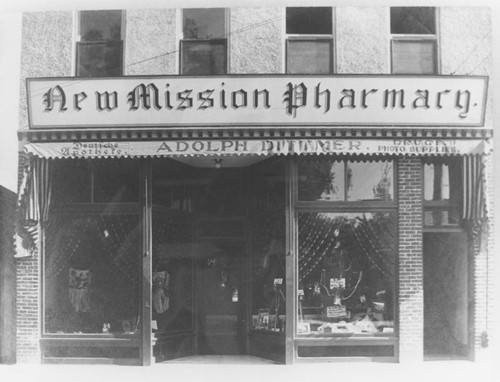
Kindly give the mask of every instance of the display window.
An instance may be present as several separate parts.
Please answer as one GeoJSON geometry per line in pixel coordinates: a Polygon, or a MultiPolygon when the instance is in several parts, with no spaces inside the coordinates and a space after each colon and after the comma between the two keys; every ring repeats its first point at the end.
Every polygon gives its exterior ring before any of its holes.
{"type": "Polygon", "coordinates": [[[296,337],[364,336],[392,336],[394,332],[397,249],[397,220],[395,196],[395,171],[393,159],[386,157],[372,159],[356,157],[312,156],[297,159],[297,239],[296,286],[297,302],[296,337]]]}
{"type": "Polygon", "coordinates": [[[75,160],[54,160],[50,163],[49,198],[47,205],[48,217],[42,226],[43,237],[42,276],[42,351],[44,362],[57,362],[61,359],[114,359],[119,363],[134,364],[140,361],[140,339],[143,332],[142,278],[143,228],[140,179],[140,161],[131,159],[75,160]],[[120,339],[126,339],[126,343],[119,343],[120,339]]]}
{"type": "Polygon", "coordinates": [[[381,333],[392,334],[394,330],[394,311],[395,267],[397,242],[395,238],[397,230],[397,221],[394,213],[305,213],[299,213],[298,222],[299,257],[298,262],[298,306],[297,335],[374,334],[381,333]]]}
{"type": "Polygon", "coordinates": [[[106,215],[108,214],[74,215],[58,214],[52,218],[46,229],[46,240],[44,268],[44,333],[49,334],[69,334],[73,335],[94,334],[133,334],[139,332],[139,319],[141,315],[140,296],[140,251],[142,231],[139,216],[134,214],[106,215]]]}

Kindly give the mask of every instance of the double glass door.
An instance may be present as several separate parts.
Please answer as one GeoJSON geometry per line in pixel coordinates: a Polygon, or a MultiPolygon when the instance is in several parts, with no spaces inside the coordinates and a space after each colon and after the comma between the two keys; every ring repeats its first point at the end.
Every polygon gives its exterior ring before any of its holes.
{"type": "Polygon", "coordinates": [[[285,290],[284,169],[283,162],[260,163],[253,166],[221,169],[195,167],[170,160],[159,160],[153,163],[152,212],[152,327],[153,356],[156,362],[196,355],[255,355],[277,359],[271,353],[280,353],[283,359],[285,348],[285,290]],[[271,334],[274,348],[261,354],[258,349],[270,349],[266,344],[266,334],[271,334]],[[279,307],[272,301],[281,289],[279,307]]]}

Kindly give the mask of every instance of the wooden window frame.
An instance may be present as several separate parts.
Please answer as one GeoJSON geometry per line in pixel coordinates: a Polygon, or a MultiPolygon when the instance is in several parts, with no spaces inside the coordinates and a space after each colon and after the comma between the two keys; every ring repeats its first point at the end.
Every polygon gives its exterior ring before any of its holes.
{"type": "MultiPolygon", "coordinates": [[[[336,70],[335,69],[336,62],[335,57],[335,51],[336,47],[335,42],[335,30],[336,26],[335,20],[336,18],[335,7],[331,7],[332,9],[332,29],[330,34],[288,34],[286,31],[286,8],[284,8],[283,23],[283,27],[285,38],[284,59],[284,65],[285,73],[289,74],[289,58],[288,54],[289,46],[289,41],[308,41],[313,42],[319,40],[330,40],[330,54],[329,73],[322,73],[325,74],[334,74],[336,70]]],[[[312,74],[310,73],[304,72],[303,74],[312,74]]],[[[309,8],[308,6],[303,8],[309,8]]]]}
{"type": "Polygon", "coordinates": [[[52,207],[51,216],[62,215],[78,218],[100,215],[112,216],[127,215],[134,215],[138,217],[138,223],[142,230],[141,236],[140,251],[137,255],[140,259],[141,265],[138,271],[140,275],[139,282],[140,293],[138,302],[140,309],[139,326],[137,332],[129,334],[123,333],[45,333],[45,263],[46,259],[45,250],[45,222],[40,223],[40,309],[40,334],[41,362],[48,364],[112,364],[135,365],[151,365],[151,323],[150,316],[151,296],[149,254],[151,245],[149,231],[151,215],[149,209],[145,208],[151,200],[149,180],[152,180],[147,160],[140,163],[139,180],[139,200],[135,202],[95,203],[75,203],[57,204],[52,207]],[[52,357],[45,356],[45,349],[53,346],[74,348],[89,346],[99,348],[134,348],[138,350],[138,358],[52,357]]]}
{"type": "MultiPolygon", "coordinates": [[[[125,28],[126,14],[124,10],[121,10],[120,29],[120,40],[85,41],[81,41],[81,23],[82,25],[81,17],[83,12],[87,12],[82,10],[77,12],[77,18],[75,38],[75,65],[74,70],[75,76],[80,77],[79,68],[79,64],[81,52],[80,48],[84,46],[101,45],[114,45],[120,49],[119,77],[124,75],[124,51],[125,43],[124,45],[125,28]]],[[[86,76],[86,78],[100,78],[98,77],[90,76],[86,76]]]]}
{"type": "MultiPolygon", "coordinates": [[[[357,213],[364,212],[368,213],[383,212],[394,214],[398,225],[398,214],[399,204],[397,196],[398,192],[398,163],[396,159],[390,157],[386,159],[393,161],[394,191],[394,198],[391,202],[377,201],[354,201],[350,202],[326,201],[298,201],[298,158],[290,158],[288,170],[289,184],[288,198],[290,211],[286,221],[289,227],[289,244],[288,253],[294,256],[287,256],[287,296],[292,296],[292,303],[287,303],[287,317],[291,322],[287,326],[287,337],[293,342],[293,346],[287,347],[287,362],[295,363],[319,361],[319,362],[344,360],[343,361],[366,359],[370,360],[394,362],[398,359],[399,349],[399,305],[398,301],[399,289],[399,255],[396,251],[394,258],[394,288],[393,292],[394,326],[393,333],[367,334],[328,334],[320,336],[305,336],[297,333],[298,313],[297,299],[299,274],[298,259],[298,213],[357,213]],[[298,348],[302,346],[352,346],[392,346],[394,350],[394,356],[334,357],[324,357],[318,358],[298,357],[298,348]]],[[[395,240],[399,243],[399,229],[395,230],[395,240]]],[[[349,161],[351,158],[341,157],[341,160],[349,161]]]]}
{"type": "MultiPolygon", "coordinates": [[[[179,73],[181,75],[185,75],[183,68],[184,63],[183,60],[183,42],[195,42],[201,44],[220,44],[222,41],[224,44],[224,73],[218,75],[224,75],[229,74],[229,33],[230,27],[229,23],[230,17],[230,8],[224,8],[224,37],[219,37],[207,39],[192,39],[184,38],[184,34],[183,30],[184,24],[184,18],[183,13],[184,9],[180,10],[178,19],[179,27],[178,32],[180,37],[179,40],[179,53],[178,57],[179,73]]],[[[218,74],[203,74],[199,76],[217,75],[218,74]]]]}
{"type": "MultiPolygon", "coordinates": [[[[389,53],[390,55],[390,69],[392,74],[394,74],[394,52],[393,54],[394,43],[399,41],[419,43],[424,42],[433,42],[433,65],[434,73],[422,74],[420,75],[438,75],[440,72],[440,62],[439,39],[439,7],[434,7],[435,12],[434,16],[435,30],[435,34],[405,34],[393,33],[390,29],[390,24],[391,16],[389,7],[389,23],[390,45],[389,53]]],[[[401,75],[409,74],[413,73],[401,73],[401,75]]]]}
{"type": "MultiPolygon", "coordinates": [[[[424,189],[425,191],[425,175],[424,177],[425,165],[428,163],[422,162],[422,192],[423,214],[422,218],[423,232],[435,233],[438,232],[460,232],[465,231],[462,217],[460,217],[460,221],[456,224],[440,225],[442,226],[434,225],[425,225],[425,216],[427,212],[449,211],[453,206],[460,210],[461,201],[443,200],[425,200],[424,189]]],[[[461,183],[463,188],[463,171],[459,171],[459,175],[461,178],[461,183]]],[[[439,162],[447,164],[446,159],[438,159],[435,163],[439,162]]]]}

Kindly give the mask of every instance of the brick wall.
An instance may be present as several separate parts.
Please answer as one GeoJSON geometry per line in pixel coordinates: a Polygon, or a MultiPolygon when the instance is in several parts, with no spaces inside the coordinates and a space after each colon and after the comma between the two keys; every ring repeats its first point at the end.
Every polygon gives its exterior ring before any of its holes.
{"type": "Polygon", "coordinates": [[[17,350],[17,363],[23,363],[40,362],[39,340],[40,316],[39,309],[40,305],[39,270],[39,258],[36,252],[33,256],[19,259],[17,260],[16,269],[17,294],[16,299],[17,328],[16,332],[17,350]]]}
{"type": "Polygon", "coordinates": [[[493,155],[488,155],[485,160],[486,168],[486,182],[487,204],[489,223],[489,233],[482,242],[479,254],[474,257],[473,264],[473,270],[474,274],[473,279],[474,313],[474,356],[478,361],[487,353],[482,338],[482,333],[487,333],[488,341],[487,349],[495,346],[494,340],[498,334],[494,325],[494,287],[494,229],[493,206],[494,197],[493,178],[493,155]]]}
{"type": "MultiPolygon", "coordinates": [[[[32,12],[23,14],[22,31],[21,66],[19,117],[19,130],[27,129],[28,123],[25,80],[29,77],[55,77],[72,75],[73,49],[73,11],[63,12],[32,12]]],[[[39,338],[40,318],[40,305],[39,258],[37,254],[32,256],[16,259],[16,273],[17,291],[16,298],[17,328],[16,332],[17,352],[17,363],[40,362],[39,338]]],[[[19,158],[19,176],[22,176],[22,171],[24,160],[19,158]]],[[[20,250],[19,245],[17,249],[19,255],[20,250]]]]}
{"type": "Polygon", "coordinates": [[[423,212],[422,191],[423,181],[421,159],[413,157],[404,157],[399,162],[399,278],[399,331],[400,339],[399,352],[400,362],[417,361],[423,360],[423,251],[422,245],[423,237],[423,225],[422,216],[423,212]]]}
{"type": "MultiPolygon", "coordinates": [[[[29,256],[17,258],[15,266],[16,270],[16,283],[17,287],[15,300],[16,310],[16,362],[21,363],[37,363],[40,361],[39,342],[39,293],[40,289],[39,276],[39,263],[37,254],[30,256],[27,250],[21,246],[19,242],[16,245],[16,256],[29,256]]],[[[24,167],[27,162],[27,156],[23,153],[19,151],[18,162],[18,191],[19,193],[24,171],[24,167]]]]}

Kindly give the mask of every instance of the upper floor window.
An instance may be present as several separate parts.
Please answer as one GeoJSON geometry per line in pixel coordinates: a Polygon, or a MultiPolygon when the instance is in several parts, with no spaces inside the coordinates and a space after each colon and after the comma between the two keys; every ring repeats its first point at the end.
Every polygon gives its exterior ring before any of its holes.
{"type": "Polygon", "coordinates": [[[460,213],[460,208],[462,196],[462,168],[460,160],[456,158],[431,159],[424,163],[424,225],[427,226],[437,227],[459,225],[461,220],[460,213]]]}
{"type": "Polygon", "coordinates": [[[437,57],[436,14],[434,7],[390,7],[390,26],[392,39],[391,43],[392,63],[392,73],[397,74],[433,74],[437,73],[437,57]]]}
{"type": "Polygon", "coordinates": [[[223,8],[197,8],[183,10],[182,15],[183,38],[180,43],[180,70],[181,74],[189,74],[214,75],[227,73],[227,49],[226,26],[226,10],[223,8]]]}
{"type": "Polygon", "coordinates": [[[286,10],[286,32],[287,36],[286,45],[286,72],[293,74],[328,74],[333,72],[333,34],[332,7],[288,7],[286,10]]]}
{"type": "Polygon", "coordinates": [[[76,75],[83,77],[94,77],[121,76],[123,71],[122,11],[118,10],[108,10],[106,11],[81,11],[79,14],[79,40],[76,47],[76,57],[77,61],[76,70],[76,75]]]}

